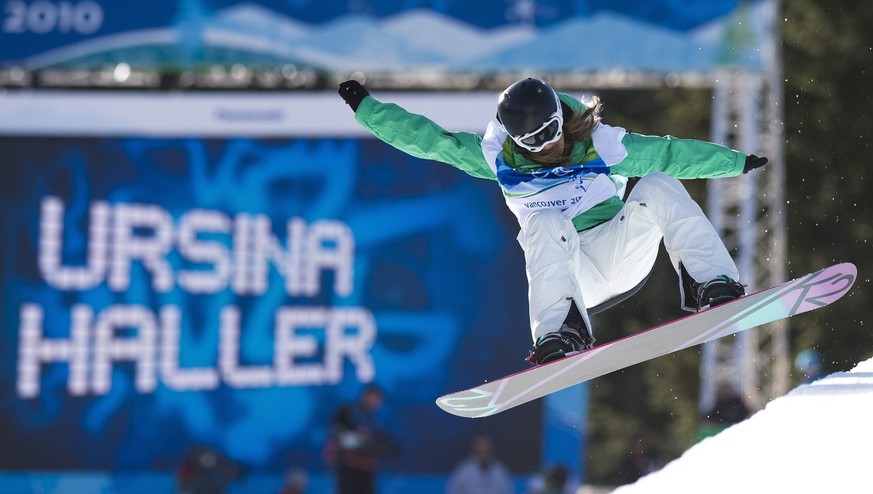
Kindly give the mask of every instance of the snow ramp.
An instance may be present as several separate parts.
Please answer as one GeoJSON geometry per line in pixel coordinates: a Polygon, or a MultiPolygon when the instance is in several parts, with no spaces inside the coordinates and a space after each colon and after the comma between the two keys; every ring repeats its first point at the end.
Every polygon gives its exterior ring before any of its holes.
{"type": "Polygon", "coordinates": [[[873,357],[860,363],[850,371],[834,373],[812,383],[802,385],[774,400],[750,418],[698,443],[660,470],[644,477],[634,483],[617,488],[612,494],[669,493],[795,493],[873,493],[873,357]]]}

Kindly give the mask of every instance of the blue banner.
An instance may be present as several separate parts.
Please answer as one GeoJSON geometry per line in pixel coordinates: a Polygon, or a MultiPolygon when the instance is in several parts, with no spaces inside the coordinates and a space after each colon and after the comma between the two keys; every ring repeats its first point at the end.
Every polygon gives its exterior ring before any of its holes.
{"type": "Polygon", "coordinates": [[[519,369],[530,341],[526,310],[526,284],[516,225],[493,183],[472,179],[446,165],[417,161],[373,139],[146,138],[142,137],[2,137],[0,159],[4,164],[0,213],[2,300],[0,346],[0,465],[5,470],[173,470],[191,448],[205,444],[248,468],[280,471],[294,465],[314,472],[326,468],[322,454],[331,416],[340,404],[353,401],[366,383],[378,383],[389,397],[382,413],[403,452],[385,465],[394,471],[445,473],[467,454],[470,436],[482,432],[500,436],[501,456],[516,472],[540,468],[540,427],[512,427],[509,435],[507,424],[539,424],[543,418],[539,402],[482,422],[462,421],[441,412],[434,404],[435,397],[519,369]]]}
{"type": "Polygon", "coordinates": [[[443,1],[400,2],[392,0],[352,2],[201,0],[167,0],[151,2],[113,2],[102,0],[3,0],[0,63],[18,64],[34,69],[49,67],[97,67],[123,62],[136,66],[176,70],[203,68],[205,64],[239,64],[257,67],[290,66],[348,73],[355,70],[404,71],[419,69],[470,72],[490,72],[512,70],[569,71],[618,69],[652,71],[707,71],[727,63],[751,69],[761,69],[761,47],[770,39],[774,13],[771,2],[730,0],[589,2],[488,0],[483,2],[443,1]]]}

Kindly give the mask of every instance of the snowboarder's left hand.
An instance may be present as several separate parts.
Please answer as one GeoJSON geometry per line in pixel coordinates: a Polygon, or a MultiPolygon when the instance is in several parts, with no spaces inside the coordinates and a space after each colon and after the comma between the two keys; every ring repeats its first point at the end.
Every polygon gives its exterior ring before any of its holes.
{"type": "Polygon", "coordinates": [[[745,162],[743,173],[747,173],[752,170],[763,166],[768,163],[768,158],[764,157],[759,157],[753,154],[747,156],[745,162]]]}

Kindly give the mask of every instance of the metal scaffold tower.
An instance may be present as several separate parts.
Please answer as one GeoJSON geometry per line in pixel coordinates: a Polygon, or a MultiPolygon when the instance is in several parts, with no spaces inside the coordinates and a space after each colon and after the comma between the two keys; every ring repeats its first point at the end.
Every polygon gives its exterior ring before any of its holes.
{"type": "MultiPolygon", "coordinates": [[[[784,169],[781,79],[781,71],[775,70],[766,74],[725,71],[716,74],[713,88],[714,102],[712,125],[713,140],[747,153],[767,156],[771,161],[764,169],[733,178],[708,181],[708,215],[737,262],[742,282],[747,285],[747,293],[785,281],[786,234],[785,229],[784,169]]],[[[748,405],[755,409],[759,408],[768,400],[785,393],[789,387],[789,348],[786,321],[780,321],[763,327],[746,331],[732,337],[706,343],[702,348],[700,410],[708,410],[714,403],[720,386],[730,385],[744,397],[748,405]]]]}

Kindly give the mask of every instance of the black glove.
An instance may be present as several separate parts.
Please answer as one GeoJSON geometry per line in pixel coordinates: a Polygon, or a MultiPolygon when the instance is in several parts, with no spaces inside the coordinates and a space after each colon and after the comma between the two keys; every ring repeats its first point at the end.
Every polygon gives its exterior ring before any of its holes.
{"type": "Polygon", "coordinates": [[[370,94],[362,84],[355,80],[348,80],[341,83],[338,88],[338,92],[345,102],[350,106],[353,111],[356,111],[359,105],[364,98],[370,94]]]}
{"type": "Polygon", "coordinates": [[[743,173],[747,173],[752,170],[763,166],[768,163],[768,158],[764,157],[759,157],[753,154],[747,156],[745,162],[743,173]]]}

